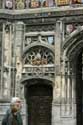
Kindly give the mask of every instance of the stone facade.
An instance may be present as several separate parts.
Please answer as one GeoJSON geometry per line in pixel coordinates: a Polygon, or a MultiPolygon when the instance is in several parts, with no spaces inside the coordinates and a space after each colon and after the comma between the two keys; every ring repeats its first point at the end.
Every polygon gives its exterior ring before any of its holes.
{"type": "Polygon", "coordinates": [[[45,125],[49,124],[56,125],[64,125],[68,124],[75,125],[83,125],[78,121],[82,121],[82,103],[83,95],[82,90],[83,92],[82,80],[83,82],[82,75],[82,64],[83,58],[82,60],[83,38],[83,12],[82,14],[83,8],[76,6],[73,7],[69,6],[61,7],[42,8],[42,12],[40,8],[36,9],[28,10],[24,9],[18,10],[6,10],[0,9],[0,44],[0,52],[1,56],[0,63],[0,123],[6,110],[9,106],[10,99],[14,96],[19,96],[23,101],[23,107],[22,112],[24,124],[25,125],[29,124],[34,125],[40,124],[45,125]],[[36,106],[36,103],[40,105],[39,107],[36,106]],[[81,113],[78,117],[77,113],[81,113]],[[29,123],[31,119],[33,122],[29,123]],[[79,106],[81,107],[79,110],[79,106]],[[36,110],[40,110],[37,112],[36,110]],[[39,120],[38,122],[37,117],[39,120]]]}

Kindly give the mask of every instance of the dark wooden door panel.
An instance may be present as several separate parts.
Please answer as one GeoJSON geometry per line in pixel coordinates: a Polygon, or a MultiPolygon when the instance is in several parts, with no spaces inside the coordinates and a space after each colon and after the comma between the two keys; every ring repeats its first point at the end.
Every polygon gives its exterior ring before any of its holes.
{"type": "Polygon", "coordinates": [[[28,115],[29,113],[28,120],[28,124],[31,125],[51,125],[51,115],[52,99],[52,87],[47,85],[33,85],[35,86],[31,86],[28,90],[28,115]]]}
{"type": "Polygon", "coordinates": [[[82,111],[83,107],[82,108],[82,103],[83,93],[82,95],[83,87],[82,73],[83,75],[82,70],[82,54],[81,52],[78,58],[76,69],[76,97],[77,111],[77,125],[83,125],[82,120],[83,122],[82,118],[83,119],[82,111]]]}

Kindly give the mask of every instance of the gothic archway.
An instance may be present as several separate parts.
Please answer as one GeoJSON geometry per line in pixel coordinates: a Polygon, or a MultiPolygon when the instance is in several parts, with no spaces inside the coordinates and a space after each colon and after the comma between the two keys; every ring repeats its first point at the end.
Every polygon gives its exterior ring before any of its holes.
{"type": "MultiPolygon", "coordinates": [[[[74,98],[75,96],[76,110],[76,125],[82,125],[83,123],[83,91],[82,93],[83,89],[83,37],[82,39],[83,31],[83,27],[80,27],[80,28],[75,31],[75,32],[70,35],[70,36],[66,41],[63,48],[64,48],[64,53],[66,54],[64,54],[67,60],[65,60],[66,70],[65,69],[66,74],[67,74],[65,79],[69,79],[67,77],[67,75],[71,76],[72,73],[72,77],[70,78],[73,78],[69,81],[71,81],[70,85],[72,82],[72,87],[74,83],[74,87],[75,87],[73,91],[73,88],[69,88],[71,89],[70,92],[71,93],[75,91],[75,95],[74,98]],[[70,73],[71,71],[71,75],[70,73]]],[[[71,95],[73,106],[74,104],[73,96],[74,95],[70,94],[71,95]]],[[[73,113],[73,110],[72,111],[73,113]]]]}
{"type": "Polygon", "coordinates": [[[27,116],[28,124],[31,125],[51,125],[51,116],[52,106],[53,90],[52,86],[49,84],[46,83],[50,81],[46,81],[41,79],[36,79],[34,80],[26,81],[27,83],[25,87],[26,91],[25,89],[25,96],[27,104],[27,108],[28,118],[27,116]],[[28,84],[29,82],[32,83],[30,82],[34,82],[34,84],[29,84],[29,87],[28,84]]]}
{"type": "Polygon", "coordinates": [[[54,63],[55,58],[54,49],[53,45],[52,45],[54,38],[53,38],[52,42],[51,39],[49,44],[47,37],[44,42],[44,39],[43,41],[41,35],[38,35],[36,39],[36,42],[32,37],[30,42],[27,36],[27,38],[25,48],[23,51],[23,57],[22,55],[23,60],[22,63],[23,67],[22,72],[22,81],[21,81],[24,85],[25,91],[25,95],[27,107],[27,115],[28,113],[27,121],[28,119],[27,123],[30,125],[51,125],[51,118],[52,104],[52,100],[53,94],[52,96],[54,82],[55,74],[55,67],[54,63]]]}

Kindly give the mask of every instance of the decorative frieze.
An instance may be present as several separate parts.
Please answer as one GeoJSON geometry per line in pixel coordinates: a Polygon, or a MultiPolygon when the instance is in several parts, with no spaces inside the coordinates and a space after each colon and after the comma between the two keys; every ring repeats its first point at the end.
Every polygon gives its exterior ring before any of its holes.
{"type": "MultiPolygon", "coordinates": [[[[26,24],[26,32],[37,32],[38,31],[39,32],[44,31],[48,32],[46,31],[52,31],[56,28],[54,28],[54,24],[47,25],[43,24],[45,25],[41,24],[43,25],[32,25],[33,24],[35,23],[33,22],[31,22],[28,24],[26,24]],[[31,23],[31,26],[30,24],[31,23]]],[[[36,18],[35,21],[37,21],[36,18]]],[[[38,23],[40,21],[36,22],[38,23]]],[[[33,21],[33,20],[32,19],[32,21],[33,21]]],[[[27,21],[27,23],[28,23],[28,22],[27,21]]],[[[40,24],[41,23],[39,23],[39,24],[40,24]]]]}

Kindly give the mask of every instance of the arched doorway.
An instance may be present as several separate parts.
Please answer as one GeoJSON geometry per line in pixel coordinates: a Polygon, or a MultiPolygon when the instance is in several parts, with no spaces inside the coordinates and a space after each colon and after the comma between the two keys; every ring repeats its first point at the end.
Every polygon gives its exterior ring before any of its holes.
{"type": "Polygon", "coordinates": [[[83,68],[82,66],[83,64],[83,52],[81,51],[77,58],[76,67],[76,101],[77,107],[76,105],[77,109],[76,107],[77,111],[77,115],[76,113],[77,121],[77,125],[83,125],[83,75],[82,77],[83,73],[82,75],[83,70],[82,72],[83,68]]]}
{"type": "MultiPolygon", "coordinates": [[[[45,84],[45,81],[41,80],[37,80],[39,81],[36,81],[36,84],[34,84],[27,86],[26,93],[27,109],[28,115],[28,119],[27,117],[28,121],[28,125],[51,125],[51,117],[52,105],[53,89],[51,85],[47,84],[45,84]]],[[[34,81],[31,82],[35,82],[35,79],[34,81]]]]}
{"type": "MultiPolygon", "coordinates": [[[[63,46],[64,52],[64,57],[68,58],[67,59],[68,64],[67,68],[68,68],[67,74],[71,72],[71,74],[68,74],[72,77],[70,81],[71,81],[73,88],[70,90],[71,94],[73,90],[73,96],[71,95],[73,106],[77,105],[76,106],[76,111],[75,109],[74,113],[76,117],[76,125],[82,125],[83,123],[83,36],[82,38],[83,34],[83,26],[75,30],[75,32],[71,33],[71,37],[70,35],[69,37],[65,42],[63,46]],[[73,99],[75,99],[75,101],[74,101],[73,99]],[[75,102],[75,104],[73,103],[75,102]]],[[[65,59],[65,63],[66,65],[66,61],[65,59]]],[[[73,113],[73,110],[72,111],[73,113]]]]}

